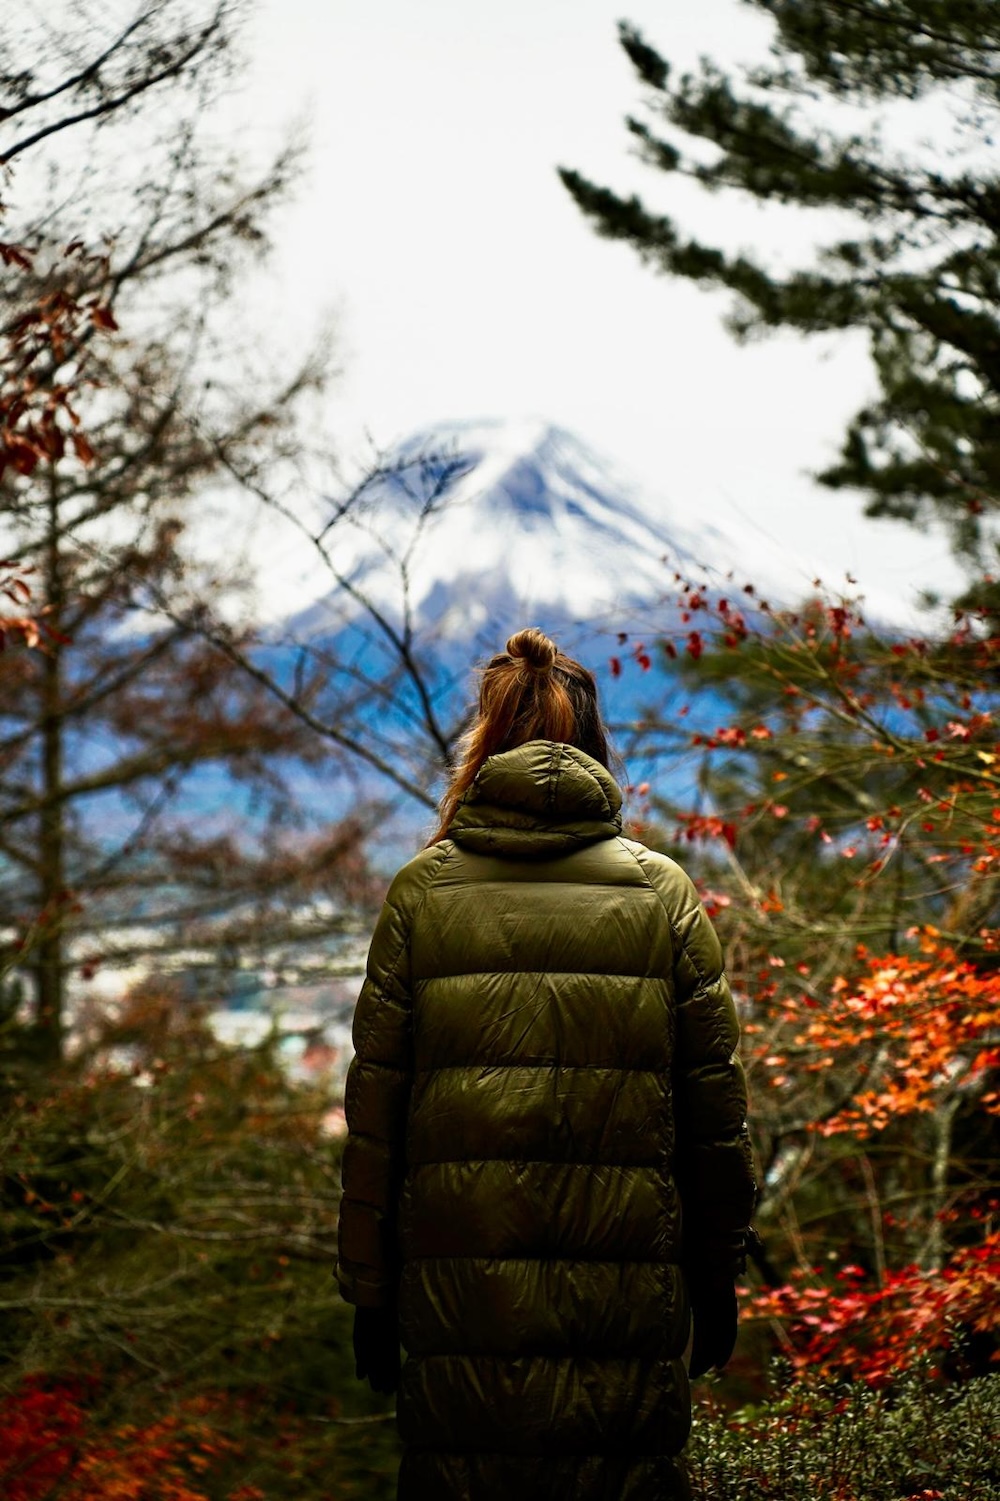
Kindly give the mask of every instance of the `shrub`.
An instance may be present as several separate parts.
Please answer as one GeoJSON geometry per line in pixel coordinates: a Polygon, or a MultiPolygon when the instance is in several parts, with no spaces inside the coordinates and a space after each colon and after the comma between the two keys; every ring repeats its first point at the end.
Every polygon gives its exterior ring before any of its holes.
{"type": "Polygon", "coordinates": [[[1000,1374],[980,1377],[953,1388],[932,1379],[925,1370],[913,1370],[877,1390],[864,1383],[837,1387],[806,1377],[794,1382],[779,1396],[763,1405],[725,1416],[711,1392],[697,1405],[688,1458],[694,1491],[700,1501],[894,1501],[1000,1501],[1000,1374]]]}
{"type": "Polygon", "coordinates": [[[7,1104],[0,1114],[0,1492],[5,1501],[329,1501],[331,1495],[390,1501],[399,1450],[388,1404],[354,1379],[350,1311],[340,1300],[334,1277],[340,1144],[323,1129],[329,1103],[323,1094],[288,1082],[269,1043],[244,1051],[221,1048],[203,1024],[172,997],[146,995],[88,1053],[45,1072],[0,1058],[7,1104]]]}

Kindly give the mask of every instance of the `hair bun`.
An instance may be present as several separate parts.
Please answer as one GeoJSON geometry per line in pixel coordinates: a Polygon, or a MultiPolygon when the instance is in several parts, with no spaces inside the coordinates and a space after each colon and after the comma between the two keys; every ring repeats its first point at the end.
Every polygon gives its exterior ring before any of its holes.
{"type": "Polygon", "coordinates": [[[526,628],[514,634],[506,642],[506,652],[511,658],[523,660],[528,667],[537,672],[544,672],[551,669],[557,656],[556,644],[540,630],[536,628],[526,628]]]}

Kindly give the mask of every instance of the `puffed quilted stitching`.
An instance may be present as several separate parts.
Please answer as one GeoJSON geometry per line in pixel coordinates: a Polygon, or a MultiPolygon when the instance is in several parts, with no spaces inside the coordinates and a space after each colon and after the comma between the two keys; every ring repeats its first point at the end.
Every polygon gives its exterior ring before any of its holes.
{"type": "Polygon", "coordinates": [[[431,851],[423,851],[399,873],[390,887],[379,921],[369,957],[366,1005],[356,1011],[354,1044],[356,1055],[365,1052],[369,1034],[378,1014],[378,1003],[389,998],[388,993],[397,980],[398,969],[406,953],[414,912],[407,912],[408,888],[416,875],[423,878],[417,888],[417,905],[425,899],[434,877],[453,852],[453,845],[444,842],[431,851]],[[384,925],[391,916],[397,924],[397,940],[395,948],[388,957],[382,954],[384,925]],[[367,1016],[367,1027],[357,1036],[358,1015],[367,1016]]]}

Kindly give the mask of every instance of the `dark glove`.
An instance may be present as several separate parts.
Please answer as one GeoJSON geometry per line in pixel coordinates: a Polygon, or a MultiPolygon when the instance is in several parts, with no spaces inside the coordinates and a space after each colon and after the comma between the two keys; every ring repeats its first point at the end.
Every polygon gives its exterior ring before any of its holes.
{"type": "Polygon", "coordinates": [[[738,1315],[735,1280],[745,1274],[748,1249],[762,1246],[755,1230],[750,1228],[727,1235],[714,1236],[698,1245],[696,1253],[689,1259],[686,1271],[694,1330],[688,1375],[693,1380],[711,1368],[722,1369],[731,1357],[736,1343],[738,1315]]]}
{"type": "Polygon", "coordinates": [[[367,1378],[372,1390],[377,1393],[387,1395],[397,1391],[400,1372],[400,1353],[398,1315],[395,1306],[380,1308],[355,1307],[353,1334],[353,1345],[356,1363],[356,1375],[359,1380],[367,1378]]]}
{"type": "Polygon", "coordinates": [[[737,1336],[738,1309],[734,1283],[728,1276],[708,1274],[691,1282],[690,1292],[693,1326],[693,1337],[688,1375],[691,1380],[704,1374],[712,1367],[721,1370],[727,1363],[733,1353],[737,1336]]]}

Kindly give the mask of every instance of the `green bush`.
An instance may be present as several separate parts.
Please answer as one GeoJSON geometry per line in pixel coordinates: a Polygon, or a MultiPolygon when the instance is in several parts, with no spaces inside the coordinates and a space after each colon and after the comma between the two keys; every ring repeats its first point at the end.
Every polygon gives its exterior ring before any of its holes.
{"type": "Polygon", "coordinates": [[[796,1381],[776,1400],[726,1415],[710,1394],[698,1404],[687,1458],[697,1501],[1000,1501],[1000,1374],[981,1377],[951,1388],[921,1371],[912,1371],[879,1390],[863,1385],[836,1388],[807,1380],[796,1381]]]}
{"type": "MultiPolygon", "coordinates": [[[[85,1054],[44,1070],[19,1053],[11,1036],[0,1065],[0,1494],[49,1501],[48,1483],[21,1462],[6,1476],[4,1450],[38,1412],[66,1412],[83,1467],[123,1460],[136,1436],[172,1424],[177,1433],[195,1432],[207,1456],[188,1491],[199,1500],[329,1501],[331,1495],[387,1501],[394,1495],[398,1447],[390,1405],[354,1380],[350,1311],[340,1300],[334,1276],[341,1143],[323,1130],[329,1101],[322,1092],[290,1084],[269,1044],[249,1050],[222,1048],[203,1024],[167,994],[138,997],[121,1024],[106,1031],[85,1054]]],[[[59,1470],[53,1495],[92,1495],[74,1472],[59,1470]]]]}

